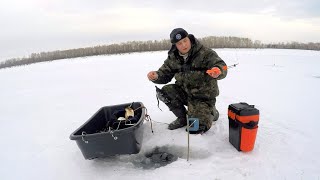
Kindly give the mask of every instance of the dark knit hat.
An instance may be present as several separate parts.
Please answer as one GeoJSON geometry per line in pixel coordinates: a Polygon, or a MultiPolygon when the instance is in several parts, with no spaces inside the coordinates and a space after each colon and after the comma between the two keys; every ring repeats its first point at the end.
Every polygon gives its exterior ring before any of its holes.
{"type": "Polygon", "coordinates": [[[175,30],[174,28],[170,34],[170,40],[172,44],[174,44],[181,40],[182,39],[188,36],[187,30],[186,32],[183,28],[176,28],[175,30]]]}

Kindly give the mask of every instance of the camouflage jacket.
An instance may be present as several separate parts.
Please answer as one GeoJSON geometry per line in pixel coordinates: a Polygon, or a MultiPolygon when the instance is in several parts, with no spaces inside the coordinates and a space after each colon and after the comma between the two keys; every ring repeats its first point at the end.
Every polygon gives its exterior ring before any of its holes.
{"type": "Polygon", "coordinates": [[[168,56],[163,65],[157,71],[158,75],[158,79],[152,82],[159,84],[166,84],[171,81],[174,76],[176,80],[175,84],[181,87],[187,94],[189,98],[193,98],[207,100],[211,100],[219,95],[219,90],[218,86],[217,81],[226,77],[227,73],[227,67],[225,62],[218,56],[216,52],[208,48],[203,46],[193,35],[189,34],[189,38],[191,42],[192,46],[189,52],[188,58],[185,60],[179,54],[177,50],[174,45],[168,53],[168,56]],[[221,70],[222,74],[217,78],[213,78],[206,73],[206,70],[210,69],[213,67],[217,67],[221,70]]]}

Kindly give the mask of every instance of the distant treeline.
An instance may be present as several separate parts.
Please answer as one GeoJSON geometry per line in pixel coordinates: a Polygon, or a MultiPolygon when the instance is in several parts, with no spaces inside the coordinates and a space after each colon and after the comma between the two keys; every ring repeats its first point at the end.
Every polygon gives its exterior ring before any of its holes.
{"type": "MultiPolygon", "coordinates": [[[[65,50],[60,50],[49,52],[32,53],[29,57],[19,58],[12,58],[0,63],[0,69],[9,67],[32,64],[34,63],[50,61],[61,59],[65,59],[81,57],[89,56],[104,55],[119,54],[136,52],[157,51],[168,50],[171,46],[170,40],[150,41],[131,41],[123,43],[82,48],[65,50]]],[[[265,48],[288,49],[318,50],[320,50],[320,43],[302,43],[296,42],[284,43],[280,43],[264,44],[259,41],[253,41],[249,38],[231,37],[220,37],[208,36],[210,37],[199,38],[200,42],[204,45],[210,48],[265,48]]]]}

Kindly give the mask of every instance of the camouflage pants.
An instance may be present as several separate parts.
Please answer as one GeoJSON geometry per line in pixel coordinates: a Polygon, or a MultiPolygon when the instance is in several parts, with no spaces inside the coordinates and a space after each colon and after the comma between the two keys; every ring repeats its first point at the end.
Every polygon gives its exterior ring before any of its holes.
{"type": "Polygon", "coordinates": [[[175,84],[169,84],[162,87],[162,91],[167,95],[170,100],[170,102],[166,103],[170,110],[177,108],[185,108],[184,106],[185,104],[188,108],[188,117],[198,118],[199,119],[199,123],[200,125],[204,125],[207,129],[207,130],[211,128],[212,123],[214,116],[216,112],[216,106],[215,108],[216,99],[196,99],[188,96],[188,94],[179,86],[175,84]]]}

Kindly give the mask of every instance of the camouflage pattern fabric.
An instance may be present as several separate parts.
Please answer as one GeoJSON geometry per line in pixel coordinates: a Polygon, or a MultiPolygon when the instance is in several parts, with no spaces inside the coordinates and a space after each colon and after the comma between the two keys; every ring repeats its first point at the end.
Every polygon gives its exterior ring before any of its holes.
{"type": "Polygon", "coordinates": [[[169,84],[164,86],[163,85],[162,91],[169,97],[170,101],[170,102],[165,104],[171,109],[169,110],[181,107],[182,107],[183,109],[185,104],[188,108],[188,117],[194,117],[199,118],[199,123],[200,125],[204,125],[207,129],[207,130],[211,128],[212,122],[216,111],[215,104],[216,99],[214,98],[210,100],[206,100],[206,101],[200,99],[194,98],[196,99],[189,98],[188,100],[188,97],[181,87],[175,84],[169,84]]]}

